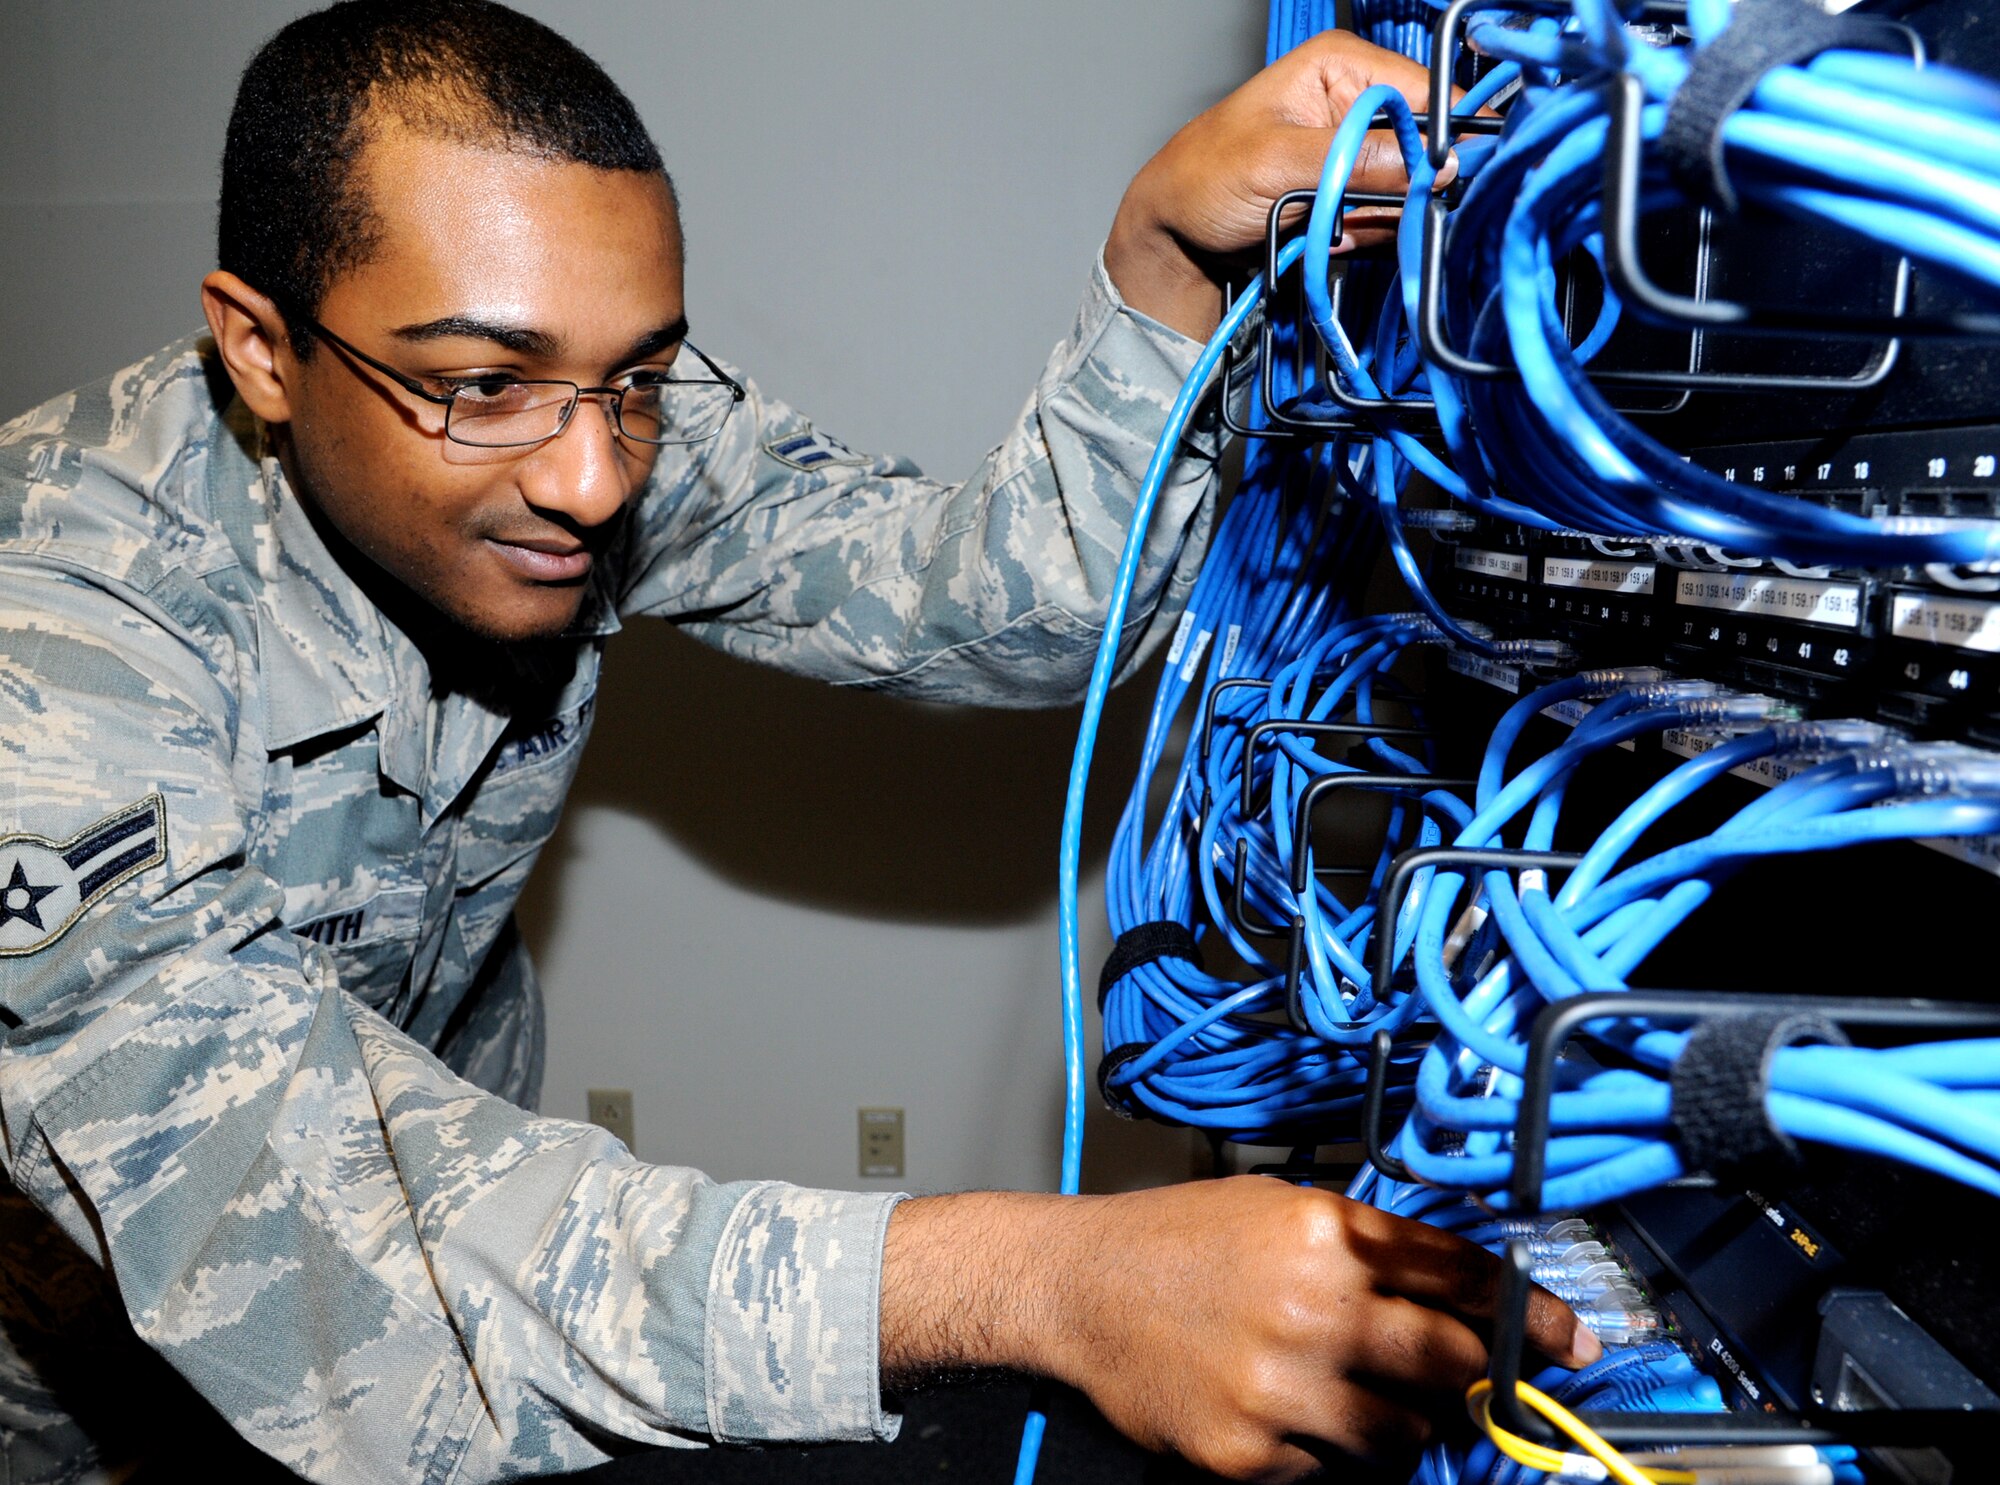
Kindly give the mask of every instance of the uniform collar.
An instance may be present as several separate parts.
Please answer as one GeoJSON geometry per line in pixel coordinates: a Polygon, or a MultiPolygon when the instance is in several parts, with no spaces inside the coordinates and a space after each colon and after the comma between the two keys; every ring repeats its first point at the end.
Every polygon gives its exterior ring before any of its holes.
{"type": "MultiPolygon", "coordinates": [[[[268,523],[268,539],[257,544],[261,590],[256,607],[264,681],[267,747],[278,752],[312,738],[350,730],[378,717],[380,771],[398,786],[420,795],[425,791],[433,685],[430,667],[418,646],[393,623],[335,555],[288,482],[259,427],[254,475],[268,523]]],[[[613,574],[621,568],[624,534],[597,566],[586,599],[568,634],[580,640],[607,636],[619,630],[613,574]]]]}
{"type": "Polygon", "coordinates": [[[383,712],[394,690],[389,660],[388,626],[383,615],[334,556],[260,437],[254,478],[266,525],[257,544],[259,590],[256,608],[269,747],[277,751],[316,736],[352,729],[383,712]]]}

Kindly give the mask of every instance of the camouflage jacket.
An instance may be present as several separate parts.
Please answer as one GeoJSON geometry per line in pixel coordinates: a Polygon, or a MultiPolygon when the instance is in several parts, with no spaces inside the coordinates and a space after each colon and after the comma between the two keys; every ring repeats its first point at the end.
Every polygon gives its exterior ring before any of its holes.
{"type": "MultiPolygon", "coordinates": [[[[188,341],[0,426],[0,1114],[11,1181],[114,1278],[130,1324],[253,1442],[312,1479],[481,1479],[595,1463],[605,1435],[652,1443],[892,1437],[876,1377],[880,1246],[894,1197],[713,1181],[690,1169],[641,1163],[602,1130],[529,1114],[539,1082],[540,1005],[509,914],[558,813],[588,731],[601,648],[622,617],[658,614],[728,652],[828,680],[954,701],[1038,705],[1075,697],[1088,674],[1136,485],[1195,346],[1122,306],[1099,264],[1080,315],[1009,435],[962,486],[931,482],[905,461],[856,455],[756,389],[715,441],[664,453],[570,637],[453,669],[420,651],[329,553],[204,341],[188,341]]],[[[1182,606],[1208,527],[1216,448],[1192,435],[1157,512],[1125,642],[1134,661],[1182,606]]]]}

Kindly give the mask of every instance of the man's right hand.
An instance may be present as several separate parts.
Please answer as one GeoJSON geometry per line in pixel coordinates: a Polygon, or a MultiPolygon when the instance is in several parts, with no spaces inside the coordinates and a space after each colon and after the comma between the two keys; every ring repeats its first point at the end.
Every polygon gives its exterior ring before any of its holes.
{"type": "MultiPolygon", "coordinates": [[[[964,1366],[1001,1366],[1055,1378],[1084,1391],[1115,1426],[1146,1448],[1174,1451],[1204,1469],[1242,1481],[1290,1481],[1312,1472],[1329,1449],[1369,1458],[1409,1454],[1430,1437],[1437,1419],[1459,1414],[1465,1390],[1487,1370],[1484,1330],[1497,1302],[1501,1265],[1491,1254],[1452,1235],[1333,1195],[1261,1177],[1239,1177],[1108,1197],[975,1193],[905,1202],[892,1217],[884,1256],[881,1345],[884,1373],[893,1378],[964,1366]]],[[[1558,1299],[1536,1289],[1528,1311],[1528,1342],[1556,1364],[1582,1366],[1601,1353],[1598,1341],[1558,1299]]]]}

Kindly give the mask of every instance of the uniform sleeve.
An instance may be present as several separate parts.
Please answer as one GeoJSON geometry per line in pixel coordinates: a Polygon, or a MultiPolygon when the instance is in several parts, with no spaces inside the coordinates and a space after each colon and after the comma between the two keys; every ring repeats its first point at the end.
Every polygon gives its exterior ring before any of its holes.
{"type": "Polygon", "coordinates": [[[881,1240],[894,1197],[712,1183],[696,1171],[639,1163],[602,1130],[531,1116],[470,1086],[339,987],[322,951],[281,927],[279,886],[252,866],[260,833],[286,824],[254,809],[266,765],[247,636],[228,636],[170,582],[139,595],[50,562],[0,556],[0,1110],[9,1175],[112,1275],[133,1327],[250,1440],[310,1479],[348,1482],[477,1480],[579,1467],[605,1458],[611,1440],[871,1438],[895,1431],[879,1402],[876,1331],[881,1240]]]}
{"type": "MultiPolygon", "coordinates": [[[[662,465],[640,509],[632,582],[619,605],[624,613],[662,614],[723,651],[821,679],[948,701],[1021,706],[1057,705],[1080,696],[1090,671],[1139,483],[1199,346],[1122,303],[1099,258],[1072,333],[1056,347],[1015,427],[962,485],[930,481],[906,460],[858,455],[757,389],[692,464],[662,465]]],[[[1120,651],[1128,671],[1157,643],[1184,606],[1208,537],[1217,480],[1217,442],[1205,418],[1183,443],[1153,517],[1120,651]]]]}

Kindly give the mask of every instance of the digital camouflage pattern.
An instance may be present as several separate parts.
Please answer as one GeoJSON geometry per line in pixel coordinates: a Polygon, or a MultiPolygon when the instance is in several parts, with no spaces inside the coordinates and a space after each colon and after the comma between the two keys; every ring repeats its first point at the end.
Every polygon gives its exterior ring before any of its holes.
{"type": "MultiPolygon", "coordinates": [[[[189,341],[0,427],[0,997],[0,1108],[11,1189],[0,1196],[0,1411],[12,1481],[76,1479],[101,1436],[57,1378],[76,1346],[145,1342],[254,1444],[321,1481],[475,1480],[580,1467],[604,1459],[607,1436],[653,1443],[890,1437],[876,1377],[881,1236],[896,1197],[711,1182],[695,1170],[640,1163],[601,1129],[531,1115],[541,1073],[541,1000],[510,914],[561,806],[589,730],[602,646],[624,616],[659,615],[729,652],[828,680],[953,701],[1034,705],[1072,698],[1087,677],[1136,484],[1194,346],[1122,307],[1099,264],[1083,308],[1013,430],[963,486],[936,484],[902,460],[861,457],[756,391],[714,442],[664,453],[570,637],[509,651],[414,643],[328,550],[204,342],[189,341]]],[[[1207,533],[1216,450],[1196,438],[1162,498],[1126,641],[1133,660],[1173,622],[1207,533]]],[[[89,1391],[116,1395],[117,1376],[98,1365],[89,1391]]]]}

